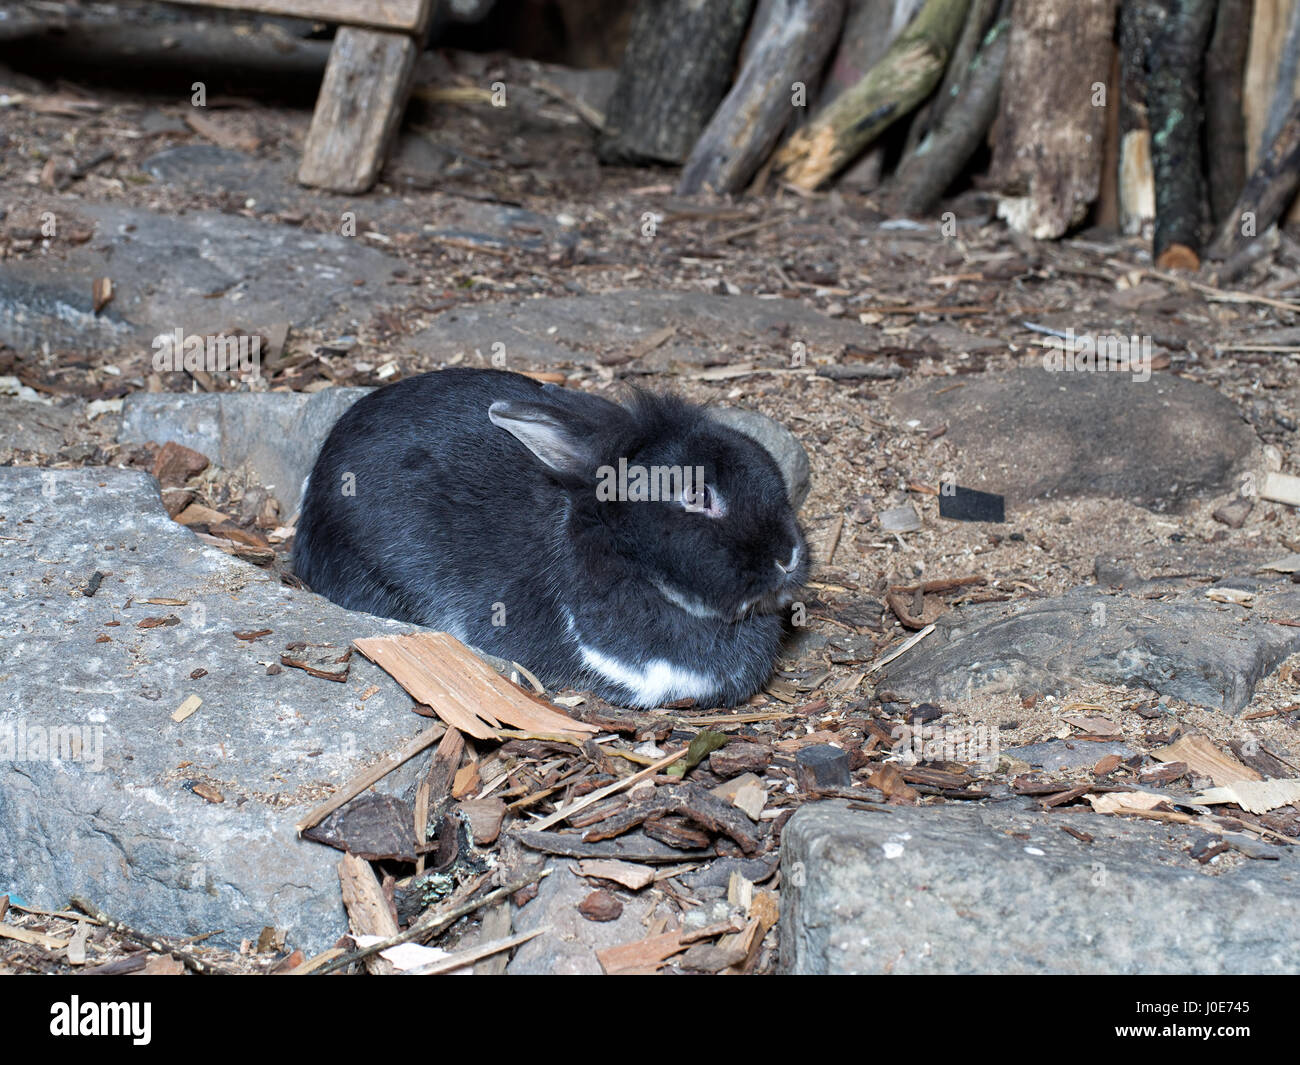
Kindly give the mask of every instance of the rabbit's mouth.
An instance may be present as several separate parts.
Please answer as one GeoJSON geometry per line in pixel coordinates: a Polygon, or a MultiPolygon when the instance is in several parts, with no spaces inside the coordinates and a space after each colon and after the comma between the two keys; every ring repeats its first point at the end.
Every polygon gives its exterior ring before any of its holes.
{"type": "Polygon", "coordinates": [[[797,584],[787,581],[777,588],[769,591],[757,598],[748,599],[741,603],[734,616],[735,621],[756,614],[772,614],[782,612],[794,602],[798,591],[797,584]]]}

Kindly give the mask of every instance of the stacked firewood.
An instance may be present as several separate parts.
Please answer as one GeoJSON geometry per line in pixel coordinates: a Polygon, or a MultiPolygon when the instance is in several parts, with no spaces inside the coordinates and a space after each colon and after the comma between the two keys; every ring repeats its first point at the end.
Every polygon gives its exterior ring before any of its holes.
{"type": "Polygon", "coordinates": [[[934,211],[944,195],[972,182],[998,195],[998,213],[1014,230],[1048,240],[1091,222],[1149,235],[1159,267],[1195,269],[1203,256],[1225,259],[1242,254],[1287,212],[1300,180],[1300,104],[1294,97],[1300,58],[1300,0],[795,0],[639,0],[598,148],[604,162],[680,164],[679,194],[758,192],[774,181],[805,192],[839,184],[863,191],[886,214],[923,216],[934,211]]]}

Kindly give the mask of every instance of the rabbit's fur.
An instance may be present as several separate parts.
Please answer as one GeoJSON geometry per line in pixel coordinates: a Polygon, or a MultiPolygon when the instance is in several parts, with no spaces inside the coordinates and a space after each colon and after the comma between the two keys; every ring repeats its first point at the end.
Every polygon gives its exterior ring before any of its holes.
{"type": "Polygon", "coordinates": [[[784,631],[784,613],[808,573],[807,551],[774,459],[754,441],[677,398],[637,393],[624,405],[497,370],[450,369],[403,380],[359,400],[335,425],[318,456],[304,497],[294,552],[295,571],[311,588],[343,606],[448,631],[471,646],[527,666],[550,685],[590,689],[621,705],[652,706],[688,697],[707,705],[734,705],[757,691],[770,675],[784,631]],[[621,458],[629,469],[702,469],[708,490],[655,501],[606,497],[621,458]]]}

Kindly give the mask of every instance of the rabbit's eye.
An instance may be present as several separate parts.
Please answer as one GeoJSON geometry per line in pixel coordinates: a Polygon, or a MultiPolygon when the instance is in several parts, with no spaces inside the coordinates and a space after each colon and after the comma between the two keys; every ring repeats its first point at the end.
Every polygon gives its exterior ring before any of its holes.
{"type": "Polygon", "coordinates": [[[724,511],[720,499],[708,485],[701,483],[684,486],[680,499],[683,507],[687,510],[694,513],[701,513],[714,518],[721,517],[724,511]]]}
{"type": "Polygon", "coordinates": [[[707,509],[711,501],[711,494],[710,489],[706,486],[688,486],[683,490],[682,501],[688,510],[702,510],[707,509]]]}

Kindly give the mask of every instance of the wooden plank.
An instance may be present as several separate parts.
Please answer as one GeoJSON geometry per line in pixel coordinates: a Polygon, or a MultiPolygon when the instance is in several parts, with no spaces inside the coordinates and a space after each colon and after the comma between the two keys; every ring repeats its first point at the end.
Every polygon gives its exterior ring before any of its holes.
{"type": "Polygon", "coordinates": [[[294,17],[340,24],[365,26],[423,34],[432,6],[431,0],[171,0],[175,3],[198,7],[216,7],[266,15],[294,17]]]}
{"type": "Polygon", "coordinates": [[[297,176],[300,183],[344,193],[361,193],[371,188],[380,170],[388,147],[398,127],[406,102],[418,46],[413,38],[400,34],[343,26],[336,33],[297,176]]]}

